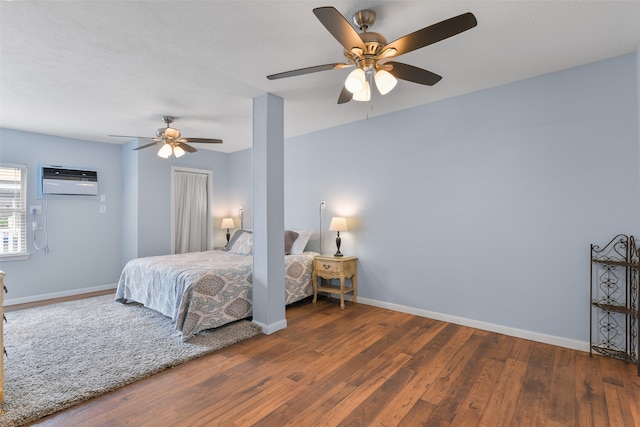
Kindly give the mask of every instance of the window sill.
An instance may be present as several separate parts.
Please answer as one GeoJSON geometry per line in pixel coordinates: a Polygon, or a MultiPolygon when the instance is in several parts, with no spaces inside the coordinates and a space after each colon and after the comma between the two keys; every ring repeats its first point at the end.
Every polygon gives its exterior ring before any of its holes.
{"type": "Polygon", "coordinates": [[[0,255],[0,261],[17,261],[26,260],[30,258],[30,253],[25,253],[27,254],[7,255],[0,255]]]}

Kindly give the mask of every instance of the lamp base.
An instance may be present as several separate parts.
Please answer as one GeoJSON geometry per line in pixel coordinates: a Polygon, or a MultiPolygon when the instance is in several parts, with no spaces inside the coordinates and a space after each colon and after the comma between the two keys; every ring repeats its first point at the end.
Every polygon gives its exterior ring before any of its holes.
{"type": "Polygon", "coordinates": [[[336,241],[337,250],[335,254],[334,253],[334,257],[341,257],[344,255],[340,252],[341,240],[340,233],[338,230],[337,234],[336,241]]]}

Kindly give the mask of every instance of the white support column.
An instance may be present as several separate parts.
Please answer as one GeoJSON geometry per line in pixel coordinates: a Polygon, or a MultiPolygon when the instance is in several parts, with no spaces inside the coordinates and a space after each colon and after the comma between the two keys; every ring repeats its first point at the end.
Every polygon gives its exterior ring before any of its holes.
{"type": "Polygon", "coordinates": [[[284,122],[283,99],[271,94],[266,94],[253,99],[253,267],[253,322],[261,326],[264,334],[270,334],[286,327],[285,308],[284,263],[284,122]]]}

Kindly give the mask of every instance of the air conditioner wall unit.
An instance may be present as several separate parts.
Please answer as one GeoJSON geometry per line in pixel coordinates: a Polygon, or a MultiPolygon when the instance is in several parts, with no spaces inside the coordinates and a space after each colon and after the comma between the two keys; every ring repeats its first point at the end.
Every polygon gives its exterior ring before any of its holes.
{"type": "Polygon", "coordinates": [[[53,195],[77,195],[96,196],[98,193],[98,178],[96,170],[90,170],[59,166],[40,166],[38,169],[38,196],[53,195]]]}

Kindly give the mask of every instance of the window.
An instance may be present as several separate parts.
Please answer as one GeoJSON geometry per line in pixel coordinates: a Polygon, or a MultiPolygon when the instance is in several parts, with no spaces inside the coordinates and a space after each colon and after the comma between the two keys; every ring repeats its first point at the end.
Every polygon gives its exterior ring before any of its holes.
{"type": "Polygon", "coordinates": [[[26,190],[27,186],[26,181],[27,168],[23,165],[0,164],[0,257],[17,256],[22,256],[27,255],[26,220],[26,190]]]}

